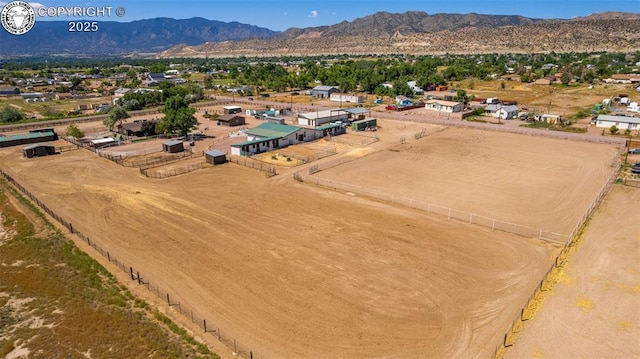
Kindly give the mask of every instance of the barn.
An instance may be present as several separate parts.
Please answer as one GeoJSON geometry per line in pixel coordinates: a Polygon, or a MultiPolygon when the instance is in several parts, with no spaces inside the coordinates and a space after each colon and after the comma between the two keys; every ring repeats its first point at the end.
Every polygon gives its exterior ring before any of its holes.
{"type": "Polygon", "coordinates": [[[219,125],[229,126],[230,127],[244,125],[245,123],[245,118],[242,116],[234,114],[227,114],[219,116],[218,120],[217,120],[219,125]]]}
{"type": "Polygon", "coordinates": [[[50,129],[44,130],[33,130],[28,133],[24,134],[19,134],[4,136],[5,135],[0,136],[0,147],[7,147],[20,145],[27,144],[37,143],[45,141],[54,141],[58,140],[57,134],[50,129]]]}
{"type": "Polygon", "coordinates": [[[298,113],[298,124],[305,126],[317,127],[332,122],[346,120],[350,114],[342,110],[322,110],[324,111],[319,111],[303,113],[298,113]]]}
{"type": "Polygon", "coordinates": [[[205,152],[205,154],[206,162],[213,165],[222,164],[226,162],[226,154],[223,152],[216,150],[212,150],[205,152]]]}
{"type": "Polygon", "coordinates": [[[184,147],[183,142],[182,140],[171,140],[173,141],[168,141],[164,143],[163,144],[163,151],[166,152],[172,153],[176,153],[184,151],[184,147]]]}
{"type": "Polygon", "coordinates": [[[51,155],[55,154],[55,146],[50,144],[42,143],[36,143],[23,147],[23,156],[29,158],[40,156],[44,156],[51,155]]]}
{"type": "Polygon", "coordinates": [[[338,91],[338,88],[335,86],[329,86],[319,85],[321,86],[317,86],[311,90],[311,95],[315,98],[330,98],[331,94],[338,91]]]}

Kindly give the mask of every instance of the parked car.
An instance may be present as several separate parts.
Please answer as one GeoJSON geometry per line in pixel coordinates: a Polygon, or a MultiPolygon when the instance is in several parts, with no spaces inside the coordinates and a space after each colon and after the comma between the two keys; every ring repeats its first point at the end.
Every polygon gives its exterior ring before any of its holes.
{"type": "Polygon", "coordinates": [[[255,99],[253,97],[249,97],[248,99],[249,101],[253,101],[255,99]]]}
{"type": "Polygon", "coordinates": [[[266,93],[264,93],[259,96],[264,97],[266,98],[271,96],[269,95],[271,94],[266,93]]]}
{"type": "Polygon", "coordinates": [[[633,148],[628,150],[628,153],[633,154],[640,154],[640,148],[633,148]]]}

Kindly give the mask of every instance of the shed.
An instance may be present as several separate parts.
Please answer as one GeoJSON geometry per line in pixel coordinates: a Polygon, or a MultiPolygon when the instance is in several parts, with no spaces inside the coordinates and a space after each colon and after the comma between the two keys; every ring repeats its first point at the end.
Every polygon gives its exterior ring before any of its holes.
{"type": "Polygon", "coordinates": [[[233,126],[237,126],[244,125],[245,123],[245,118],[242,116],[234,114],[227,114],[219,116],[218,121],[220,125],[228,126],[232,127],[233,126]]]}
{"type": "Polygon", "coordinates": [[[42,143],[36,143],[23,147],[23,156],[29,158],[40,156],[52,155],[55,154],[55,148],[53,145],[42,143]]]}
{"type": "Polygon", "coordinates": [[[232,106],[227,106],[223,107],[224,113],[225,115],[232,114],[241,113],[242,111],[241,107],[236,105],[232,106]]]}
{"type": "Polygon", "coordinates": [[[166,152],[172,153],[176,153],[184,151],[184,147],[183,142],[182,140],[174,140],[163,143],[163,151],[166,152]]]}
{"type": "Polygon", "coordinates": [[[368,128],[372,128],[377,127],[377,119],[373,118],[367,118],[369,119],[365,119],[352,122],[352,130],[355,131],[360,131],[365,130],[368,128]]]}
{"type": "Polygon", "coordinates": [[[216,150],[211,150],[206,152],[205,151],[206,162],[213,165],[222,164],[226,162],[226,154],[223,152],[216,150]]]}

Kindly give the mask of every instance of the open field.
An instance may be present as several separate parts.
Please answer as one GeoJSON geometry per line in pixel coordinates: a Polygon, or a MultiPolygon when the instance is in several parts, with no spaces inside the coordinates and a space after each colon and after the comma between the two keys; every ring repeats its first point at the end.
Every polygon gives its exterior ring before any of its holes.
{"type": "Polygon", "coordinates": [[[523,238],[485,228],[446,220],[417,210],[301,184],[278,175],[267,180],[258,172],[229,163],[158,181],[142,177],[136,168],[125,168],[82,149],[44,158],[23,159],[19,147],[0,150],[0,166],[80,231],[144,273],[147,278],[172,292],[173,300],[189,304],[196,311],[213,319],[220,328],[262,357],[277,358],[321,357],[325,358],[414,357],[490,357],[504,333],[551,262],[556,249],[540,241],[523,238]]]}
{"type": "Polygon", "coordinates": [[[640,358],[640,347],[636,343],[640,342],[640,310],[638,298],[640,294],[640,266],[638,261],[640,233],[640,212],[637,207],[640,200],[640,189],[615,184],[601,206],[594,214],[586,232],[571,254],[567,265],[560,274],[555,287],[544,299],[544,307],[515,335],[515,344],[508,349],[502,358],[640,358]]]}
{"type": "Polygon", "coordinates": [[[452,128],[430,135],[419,140],[396,146],[388,150],[374,153],[353,162],[346,163],[313,175],[320,178],[418,201],[426,202],[503,221],[569,235],[612,174],[613,169],[610,165],[618,149],[613,145],[595,144],[495,132],[452,128]]]}

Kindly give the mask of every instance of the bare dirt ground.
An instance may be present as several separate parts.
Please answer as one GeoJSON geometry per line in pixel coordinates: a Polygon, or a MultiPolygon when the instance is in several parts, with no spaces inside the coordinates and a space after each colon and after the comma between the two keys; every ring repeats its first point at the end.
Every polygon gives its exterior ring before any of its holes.
{"type": "MultiPolygon", "coordinates": [[[[54,156],[30,159],[23,158],[19,147],[0,150],[0,166],[88,237],[128,263],[133,263],[143,276],[171,293],[175,301],[186,303],[259,356],[274,358],[321,357],[325,358],[414,357],[490,357],[504,333],[551,262],[556,249],[538,241],[426,214],[421,211],[298,183],[281,175],[266,179],[259,172],[229,163],[162,180],[143,178],[135,168],[124,168],[83,149],[54,156]]],[[[402,123],[393,137],[419,131],[425,125],[402,123]]],[[[384,176],[379,170],[372,177],[384,176]]]]}
{"type": "Polygon", "coordinates": [[[535,136],[525,136],[496,132],[450,128],[415,141],[396,146],[386,151],[380,151],[359,159],[315,174],[320,177],[402,197],[452,208],[499,220],[569,235],[612,173],[611,160],[617,152],[616,146],[553,139],[535,136]]]}
{"type": "Polygon", "coordinates": [[[537,313],[516,336],[515,344],[506,351],[504,358],[640,358],[640,348],[637,344],[640,340],[640,266],[638,260],[640,253],[640,213],[637,206],[640,201],[640,189],[615,185],[592,219],[585,234],[561,275],[560,281],[548,295],[542,310],[537,313]]]}

